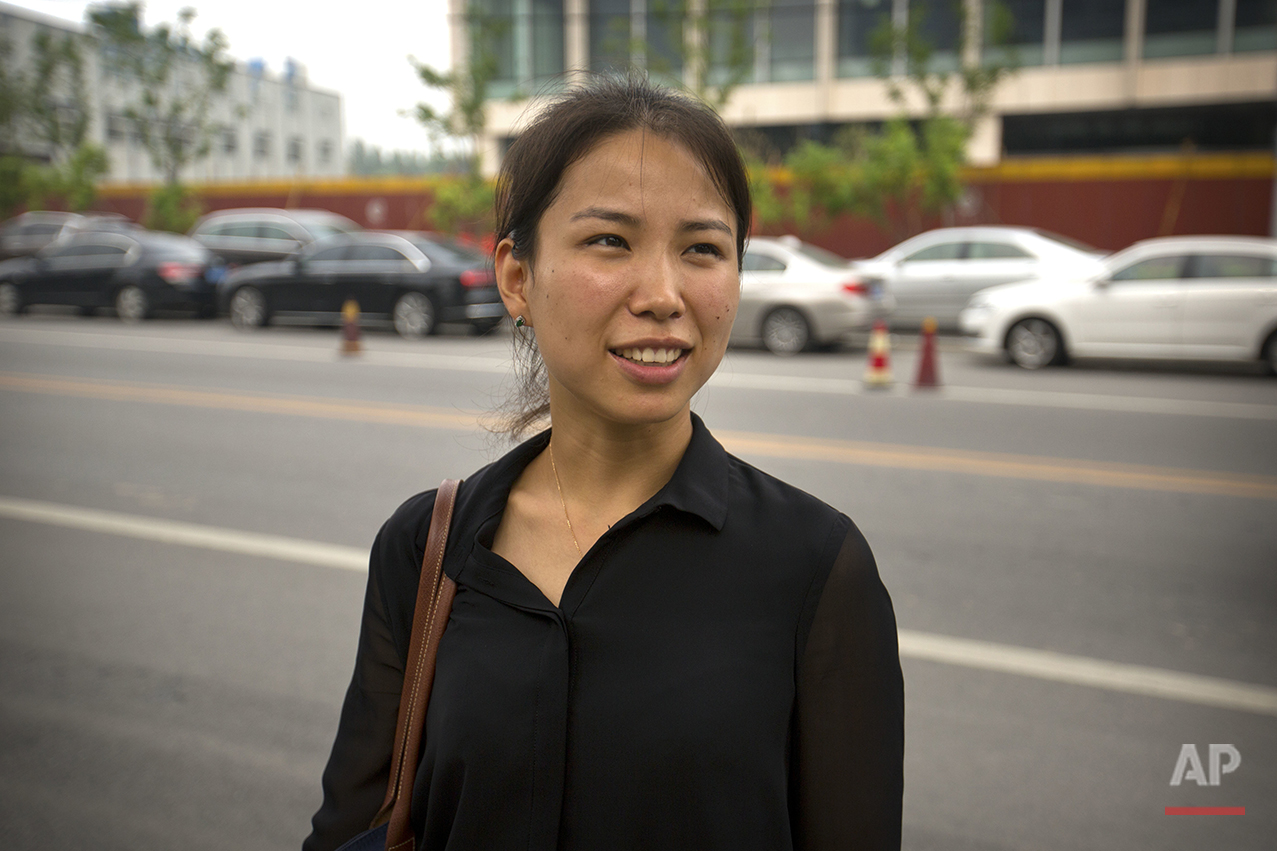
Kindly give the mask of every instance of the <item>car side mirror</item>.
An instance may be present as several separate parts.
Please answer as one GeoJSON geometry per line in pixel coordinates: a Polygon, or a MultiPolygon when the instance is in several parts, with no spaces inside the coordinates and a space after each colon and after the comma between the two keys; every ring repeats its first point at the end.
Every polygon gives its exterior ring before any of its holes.
{"type": "Polygon", "coordinates": [[[1101,274],[1094,279],[1093,283],[1096,289],[1106,289],[1109,285],[1111,280],[1107,274],[1101,274]]]}

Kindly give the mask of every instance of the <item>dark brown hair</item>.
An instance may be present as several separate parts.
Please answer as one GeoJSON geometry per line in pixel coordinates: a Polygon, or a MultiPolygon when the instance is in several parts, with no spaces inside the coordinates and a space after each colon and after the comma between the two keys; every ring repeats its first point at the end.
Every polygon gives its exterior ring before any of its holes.
{"type": "Polygon", "coordinates": [[[512,238],[515,258],[532,259],[535,250],[537,229],[543,213],[554,200],[566,170],[606,138],[633,130],[646,130],[686,148],[707,171],[713,183],[736,216],[736,243],[740,262],[752,215],[748,177],[734,140],[719,116],[707,105],[687,95],[655,85],[636,73],[625,77],[599,75],[567,90],[542,110],[511,145],[499,172],[495,202],[496,240],[512,238]]]}
{"type": "MultiPolygon", "coordinates": [[[[538,112],[509,148],[500,168],[495,196],[496,241],[511,238],[514,258],[534,261],[539,223],[546,209],[553,203],[566,170],[607,138],[634,130],[648,131],[685,148],[703,166],[723,199],[735,213],[737,258],[740,264],[753,214],[748,177],[738,149],[723,121],[709,106],[688,95],[653,84],[640,74],[623,76],[597,75],[564,91],[538,112]]],[[[514,329],[515,362],[515,386],[501,413],[501,430],[519,438],[549,413],[546,372],[532,333],[525,328],[514,329]]]]}

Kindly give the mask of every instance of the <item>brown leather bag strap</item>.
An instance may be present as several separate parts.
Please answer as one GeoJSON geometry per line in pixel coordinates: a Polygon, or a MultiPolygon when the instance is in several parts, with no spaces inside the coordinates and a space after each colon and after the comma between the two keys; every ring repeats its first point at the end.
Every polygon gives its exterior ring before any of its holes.
{"type": "Polygon", "coordinates": [[[414,615],[413,628],[400,703],[391,770],[386,799],[374,825],[389,819],[386,845],[387,851],[413,851],[415,843],[410,817],[412,792],[421,751],[426,711],[433,681],[439,643],[447,623],[456,589],[455,582],[443,573],[443,560],[453,511],[460,480],[443,480],[438,490],[423,560],[414,615]]]}

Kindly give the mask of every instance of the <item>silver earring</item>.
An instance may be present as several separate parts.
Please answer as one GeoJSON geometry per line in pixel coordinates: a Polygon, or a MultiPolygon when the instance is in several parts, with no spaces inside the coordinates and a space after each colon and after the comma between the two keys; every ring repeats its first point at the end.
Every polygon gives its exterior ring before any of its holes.
{"type": "Polygon", "coordinates": [[[515,327],[518,328],[524,327],[526,323],[524,318],[521,314],[515,318],[515,327]]]}

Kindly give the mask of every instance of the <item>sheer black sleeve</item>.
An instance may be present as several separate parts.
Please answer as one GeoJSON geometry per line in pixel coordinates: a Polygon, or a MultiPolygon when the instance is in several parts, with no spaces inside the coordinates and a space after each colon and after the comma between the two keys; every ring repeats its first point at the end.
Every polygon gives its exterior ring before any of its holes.
{"type": "Polygon", "coordinates": [[[343,703],[337,734],[322,779],[323,803],[312,819],[312,832],[303,845],[303,851],[332,851],[368,827],[383,803],[387,787],[415,597],[428,521],[433,505],[433,491],[410,499],[381,529],[373,546],[354,672],[343,703]]]}
{"type": "Polygon", "coordinates": [[[904,696],[893,607],[866,541],[855,527],[851,526],[821,591],[799,661],[793,772],[797,848],[803,851],[900,849],[903,783],[904,696]]]}

